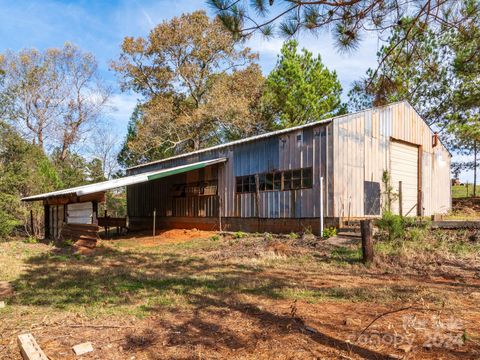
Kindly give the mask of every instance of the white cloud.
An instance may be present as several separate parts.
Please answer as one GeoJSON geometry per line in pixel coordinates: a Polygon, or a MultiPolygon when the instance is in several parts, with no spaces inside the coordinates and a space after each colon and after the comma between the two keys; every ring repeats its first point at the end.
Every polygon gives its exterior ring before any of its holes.
{"type": "MultiPolygon", "coordinates": [[[[377,37],[373,34],[368,34],[360,44],[359,48],[346,53],[341,53],[335,48],[332,36],[328,32],[323,32],[315,36],[308,33],[302,33],[298,39],[300,48],[306,48],[314,54],[320,54],[325,65],[331,70],[336,70],[338,76],[344,90],[344,99],[350,87],[352,82],[365,75],[366,70],[370,67],[375,67],[376,63],[376,55],[378,48],[378,42],[377,37]]],[[[247,44],[254,51],[259,53],[261,66],[264,73],[267,75],[274,66],[284,40],[278,37],[266,39],[256,34],[247,44]]]]}
{"type": "Polygon", "coordinates": [[[107,118],[111,120],[113,131],[118,134],[119,137],[123,137],[126,133],[127,129],[127,125],[134,109],[137,104],[137,100],[138,96],[134,94],[124,93],[114,94],[110,99],[108,103],[109,109],[106,114],[107,118]]]}

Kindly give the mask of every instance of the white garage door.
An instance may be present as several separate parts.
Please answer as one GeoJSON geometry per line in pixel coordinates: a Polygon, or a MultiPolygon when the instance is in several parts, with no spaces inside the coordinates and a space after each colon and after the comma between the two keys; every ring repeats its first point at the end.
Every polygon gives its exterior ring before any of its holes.
{"type": "MultiPolygon", "coordinates": [[[[399,182],[402,182],[402,214],[408,216],[417,216],[418,178],[418,147],[398,142],[392,141],[391,146],[391,160],[390,164],[391,168],[391,185],[395,193],[399,195],[399,182]]],[[[399,214],[400,208],[400,199],[398,199],[392,203],[392,211],[397,214],[399,214]]]]}

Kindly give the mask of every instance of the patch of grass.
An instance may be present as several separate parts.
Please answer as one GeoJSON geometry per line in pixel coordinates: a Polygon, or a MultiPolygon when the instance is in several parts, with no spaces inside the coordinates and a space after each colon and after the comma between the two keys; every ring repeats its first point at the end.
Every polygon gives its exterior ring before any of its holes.
{"type": "Polygon", "coordinates": [[[460,258],[480,255],[480,244],[475,238],[472,242],[470,238],[475,235],[466,230],[460,230],[451,232],[443,230],[433,231],[429,231],[418,229],[413,232],[411,228],[409,237],[403,240],[385,241],[378,241],[374,243],[375,252],[390,256],[405,256],[418,257],[424,255],[430,256],[435,255],[442,257],[450,255],[460,258]]]}
{"type": "Polygon", "coordinates": [[[328,239],[337,235],[337,229],[334,227],[325,227],[323,231],[323,237],[324,239],[328,239]]]}
{"type": "Polygon", "coordinates": [[[362,255],[361,251],[362,250],[357,247],[349,247],[341,246],[343,247],[338,247],[332,250],[330,254],[331,259],[336,262],[339,263],[345,264],[358,262],[362,259],[362,255]]]}
{"type": "MultiPolygon", "coordinates": [[[[452,195],[453,198],[464,198],[468,196],[472,196],[473,192],[473,184],[468,184],[468,188],[467,185],[455,185],[451,187],[452,195]]],[[[480,185],[477,185],[476,189],[476,193],[478,197],[480,194],[480,185]]]]}
{"type": "Polygon", "coordinates": [[[247,233],[240,231],[238,231],[234,233],[233,236],[234,239],[241,239],[247,237],[248,235],[247,233]]]}

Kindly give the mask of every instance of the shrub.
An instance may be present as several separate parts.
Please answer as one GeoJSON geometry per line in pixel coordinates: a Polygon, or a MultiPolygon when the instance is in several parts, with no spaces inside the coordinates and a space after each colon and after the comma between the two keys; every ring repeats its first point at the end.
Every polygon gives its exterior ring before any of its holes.
{"type": "Polygon", "coordinates": [[[212,241],[218,241],[220,238],[220,236],[218,235],[213,235],[211,238],[212,241]]]}
{"type": "Polygon", "coordinates": [[[388,235],[388,240],[390,241],[405,237],[406,220],[402,216],[396,215],[389,211],[384,211],[380,219],[376,220],[375,225],[381,230],[385,231],[388,235]]]}
{"type": "Polygon", "coordinates": [[[294,240],[299,238],[299,235],[297,233],[293,232],[291,232],[288,236],[289,238],[294,240]]]}
{"type": "Polygon", "coordinates": [[[16,219],[11,215],[4,211],[3,212],[0,208],[0,239],[5,238],[12,234],[13,230],[19,225],[19,221],[16,219]]]}
{"type": "Polygon", "coordinates": [[[233,234],[233,238],[238,239],[244,238],[248,236],[248,234],[244,232],[240,231],[238,231],[233,234]]]}
{"type": "Polygon", "coordinates": [[[313,234],[312,230],[310,226],[308,226],[304,228],[304,235],[311,235],[313,234]]]}
{"type": "Polygon", "coordinates": [[[272,240],[273,237],[271,233],[265,232],[264,235],[264,239],[267,240],[267,241],[272,240]]]}
{"type": "Polygon", "coordinates": [[[337,229],[334,227],[325,227],[323,231],[323,238],[325,239],[329,239],[327,238],[333,237],[337,235],[337,229]]]}
{"type": "Polygon", "coordinates": [[[38,239],[32,236],[29,236],[22,241],[25,243],[30,244],[34,244],[38,243],[38,239]]]}

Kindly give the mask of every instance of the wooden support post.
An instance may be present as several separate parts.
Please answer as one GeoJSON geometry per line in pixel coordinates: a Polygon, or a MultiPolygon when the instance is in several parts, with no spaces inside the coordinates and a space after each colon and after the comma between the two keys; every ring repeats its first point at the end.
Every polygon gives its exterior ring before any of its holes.
{"type": "Polygon", "coordinates": [[[257,173],[255,176],[255,201],[256,213],[258,219],[260,216],[260,202],[259,183],[259,176],[257,173]]]}
{"type": "Polygon", "coordinates": [[[105,235],[108,240],[108,213],[106,209],[104,212],[104,219],[105,235]]]}
{"type": "Polygon", "coordinates": [[[322,238],[323,237],[324,225],[324,217],[323,198],[323,177],[320,177],[320,201],[319,207],[320,209],[320,229],[319,234],[322,238]]]}
{"type": "Polygon", "coordinates": [[[50,238],[50,206],[48,205],[44,205],[44,239],[46,239],[50,238]]]}
{"type": "Polygon", "coordinates": [[[153,212],[153,240],[155,240],[156,226],[156,209],[154,209],[153,212]]]}
{"type": "Polygon", "coordinates": [[[35,236],[34,226],[33,209],[31,209],[30,212],[30,225],[31,235],[34,236],[35,236]]]}
{"type": "Polygon", "coordinates": [[[399,215],[402,216],[403,216],[403,196],[402,181],[399,181],[399,215]]]}
{"type": "Polygon", "coordinates": [[[220,195],[218,195],[218,207],[219,225],[219,231],[222,232],[222,199],[220,195]]]}
{"type": "Polygon", "coordinates": [[[373,246],[373,224],[371,219],[367,220],[361,220],[361,232],[362,244],[363,264],[369,264],[373,261],[374,257],[373,246]]]}

